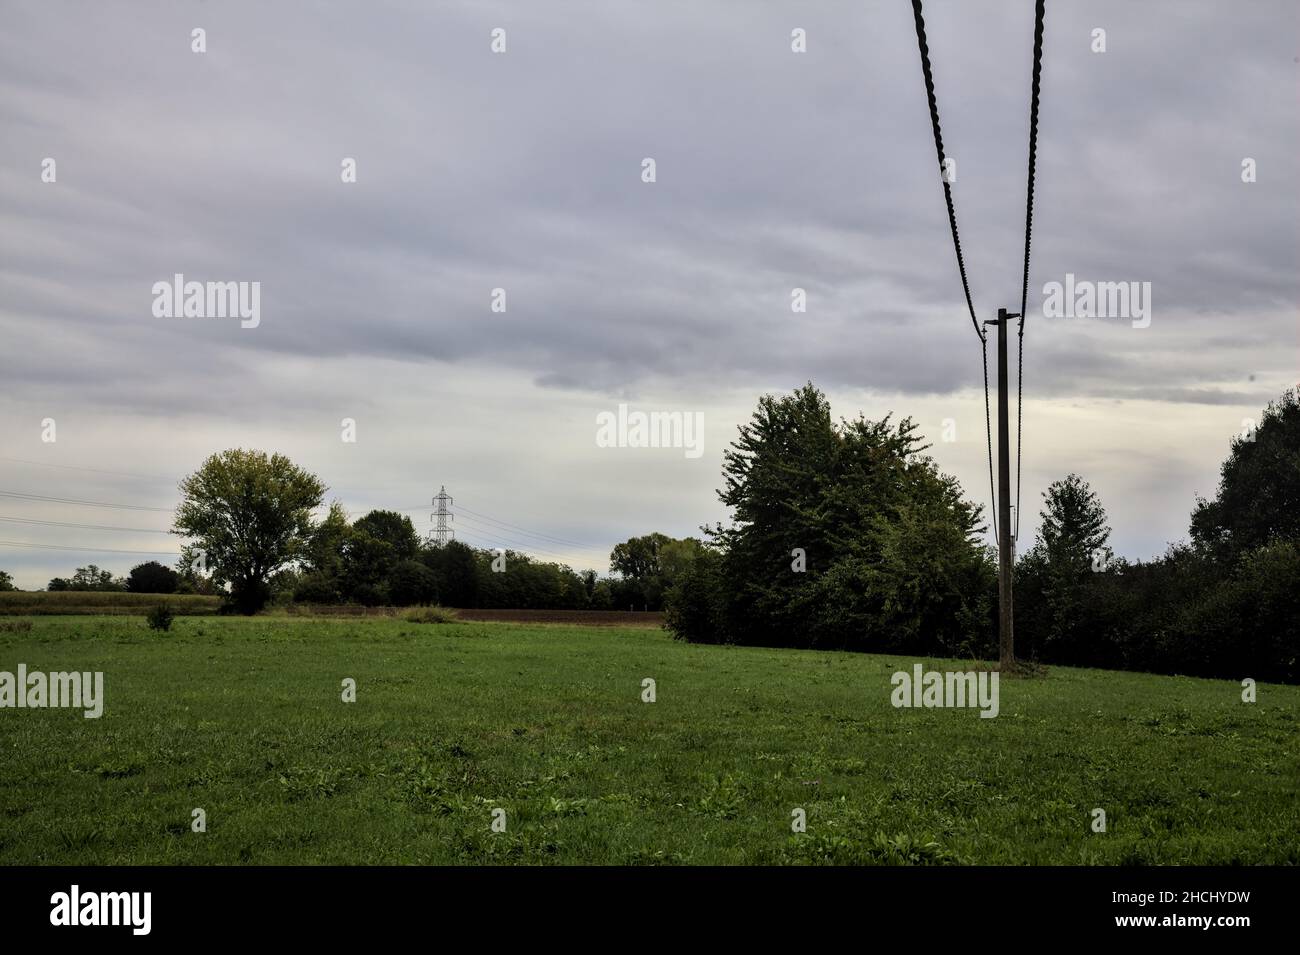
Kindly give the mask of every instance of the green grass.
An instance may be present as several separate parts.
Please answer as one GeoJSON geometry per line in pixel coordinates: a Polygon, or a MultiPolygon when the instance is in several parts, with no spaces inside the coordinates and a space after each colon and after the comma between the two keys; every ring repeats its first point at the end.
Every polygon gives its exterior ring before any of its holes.
{"type": "Polygon", "coordinates": [[[397,619],[185,618],[166,634],[151,633],[139,617],[42,617],[26,632],[0,632],[0,670],[103,670],[107,700],[99,721],[70,710],[0,710],[0,861],[11,864],[576,863],[970,863],[993,864],[1297,863],[1300,859],[1300,802],[1297,798],[1300,688],[1262,685],[1256,705],[1242,704],[1237,683],[1057,668],[1040,678],[1002,681],[1000,717],[980,720],[977,710],[905,710],[889,705],[890,675],[913,661],[879,656],[683,645],[654,630],[456,623],[429,627],[397,619]],[[806,809],[808,833],[791,834],[791,811],[806,809]],[[1108,832],[1089,830],[1093,807],[1106,809],[1108,832]],[[340,702],[343,678],[357,680],[357,703],[340,702]],[[640,702],[644,677],[657,680],[657,703],[640,702]],[[191,810],[206,810],[207,833],[191,832],[191,810]],[[490,831],[491,812],[506,809],[506,832],[490,831]]]}

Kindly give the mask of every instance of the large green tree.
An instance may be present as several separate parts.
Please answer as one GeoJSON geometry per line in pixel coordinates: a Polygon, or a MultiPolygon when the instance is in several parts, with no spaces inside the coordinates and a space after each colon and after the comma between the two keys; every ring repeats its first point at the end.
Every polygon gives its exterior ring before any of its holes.
{"type": "Polygon", "coordinates": [[[101,569],[97,565],[91,564],[77,569],[71,578],[53,578],[46,589],[53,591],[120,591],[127,588],[122,580],[114,578],[111,571],[101,569]]]}
{"type": "Polygon", "coordinates": [[[1069,564],[1072,568],[1105,569],[1113,558],[1108,542],[1111,534],[1106,513],[1097,494],[1086,481],[1076,474],[1070,474],[1066,478],[1052,483],[1044,494],[1045,504],[1040,516],[1039,539],[1049,558],[1057,564],[1069,564]]]}
{"type": "Polygon", "coordinates": [[[622,576],[638,580],[645,580],[659,572],[659,548],[672,539],[658,531],[650,534],[632,538],[613,547],[610,558],[610,569],[622,576]]]}
{"type": "Polygon", "coordinates": [[[352,524],[354,530],[365,533],[377,540],[384,541],[392,547],[395,559],[399,561],[415,559],[421,546],[419,536],[410,518],[397,512],[388,510],[372,510],[352,524]]]}
{"type": "Polygon", "coordinates": [[[171,594],[176,592],[180,577],[174,570],[156,561],[150,561],[134,566],[127,576],[127,590],[134,593],[171,594]]]}
{"type": "Polygon", "coordinates": [[[985,638],[991,566],[987,550],[979,544],[980,508],[964,499],[956,480],[939,472],[911,421],[833,420],[826,396],[809,384],[790,395],[761,397],[756,412],[723,454],[723,486],[718,496],[732,511],[731,523],[707,529],[711,544],[669,596],[674,631],[688,639],[877,650],[966,650],[985,638]]]}
{"type": "Polygon", "coordinates": [[[350,531],[348,515],[342,503],[334,500],[323,518],[313,527],[305,548],[304,569],[309,573],[334,578],[341,577],[343,565],[343,545],[350,531]]]}
{"type": "Polygon", "coordinates": [[[253,450],[233,449],[210,456],[197,471],[183,479],[179,487],[183,500],[177,508],[173,532],[191,539],[191,547],[203,551],[208,569],[217,583],[229,583],[233,608],[245,614],[261,609],[270,597],[269,579],[278,571],[303,557],[312,532],[311,511],[322,503],[326,488],[318,478],[293,464],[286,456],[253,450]]]}
{"type": "Polygon", "coordinates": [[[478,606],[478,557],[474,549],[463,542],[452,540],[443,545],[431,547],[422,553],[422,561],[434,572],[437,582],[436,600],[447,606],[459,608],[472,608],[478,606]]]}
{"type": "Polygon", "coordinates": [[[1016,571],[1017,630],[1030,657],[1045,656],[1057,662],[1101,664],[1110,658],[1110,648],[1103,645],[1108,631],[1102,617],[1110,605],[1108,576],[1125,568],[1115,561],[1109,543],[1110,530],[1104,506],[1088,482],[1075,473],[1052,483],[1045,492],[1039,534],[1032,548],[1018,561],[1016,571]]]}
{"type": "Polygon", "coordinates": [[[1276,401],[1269,404],[1256,428],[1247,430],[1232,441],[1230,453],[1222,468],[1216,497],[1212,500],[1199,499],[1191,520],[1191,535],[1195,546],[1218,560],[1235,563],[1245,552],[1276,541],[1300,542],[1300,403],[1295,390],[1288,390],[1276,401]]]}
{"type": "Polygon", "coordinates": [[[703,544],[696,538],[675,539],[659,532],[632,538],[615,546],[611,553],[610,568],[624,579],[614,588],[621,606],[630,603],[635,606],[651,610],[661,610],[664,594],[699,554],[703,544]]]}

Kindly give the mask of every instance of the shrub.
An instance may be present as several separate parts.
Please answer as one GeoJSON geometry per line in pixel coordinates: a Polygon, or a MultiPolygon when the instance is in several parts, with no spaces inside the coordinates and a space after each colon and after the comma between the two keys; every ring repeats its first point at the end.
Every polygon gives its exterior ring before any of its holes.
{"type": "Polygon", "coordinates": [[[127,591],[134,593],[171,594],[176,592],[180,577],[174,570],[155,561],[151,561],[137,565],[131,569],[127,579],[127,591]]]}
{"type": "Polygon", "coordinates": [[[704,551],[682,571],[665,596],[665,625],[677,639],[707,644],[724,642],[723,623],[718,614],[719,600],[717,579],[719,560],[718,555],[711,551],[704,551]]]}
{"type": "Polygon", "coordinates": [[[458,622],[458,618],[453,610],[436,605],[416,608],[405,611],[402,615],[402,619],[412,623],[431,624],[442,624],[458,622]]]}
{"type": "Polygon", "coordinates": [[[146,617],[146,621],[150,629],[157,631],[169,631],[173,621],[173,613],[169,605],[165,603],[159,603],[150,610],[146,617]]]}
{"type": "Polygon", "coordinates": [[[238,614],[251,616],[264,609],[273,596],[270,585],[266,581],[256,580],[241,580],[232,582],[229,595],[225,597],[218,612],[224,615],[238,614]]]}
{"type": "Polygon", "coordinates": [[[430,603],[437,599],[437,580],[435,574],[422,563],[412,560],[405,560],[398,563],[393,569],[388,578],[389,601],[396,606],[405,606],[430,603]]]}
{"type": "Polygon", "coordinates": [[[387,601],[387,595],[382,587],[363,582],[352,589],[352,601],[366,607],[375,607],[385,605],[387,601]]]}
{"type": "Polygon", "coordinates": [[[1212,587],[1188,609],[1175,636],[1183,670],[1201,674],[1293,683],[1300,681],[1300,591],[1295,582],[1300,579],[1300,548],[1290,541],[1280,541],[1245,552],[1235,572],[1212,587]]]}
{"type": "Polygon", "coordinates": [[[293,595],[294,601],[298,603],[317,604],[335,604],[341,602],[341,594],[337,579],[327,574],[319,572],[305,574],[300,580],[295,588],[293,595]]]}

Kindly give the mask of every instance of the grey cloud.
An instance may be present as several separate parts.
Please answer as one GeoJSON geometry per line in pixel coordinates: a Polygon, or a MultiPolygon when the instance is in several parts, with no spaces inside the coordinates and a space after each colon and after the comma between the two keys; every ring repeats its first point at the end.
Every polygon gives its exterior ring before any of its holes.
{"type": "MultiPolygon", "coordinates": [[[[669,395],[689,404],[804,382],[913,397],[969,395],[983,378],[951,251],[908,4],[561,3],[178,4],[10,5],[0,47],[0,258],[0,330],[10,344],[0,359],[7,400],[194,421],[220,416],[259,423],[267,410],[326,419],[337,404],[391,415],[391,397],[370,370],[393,361],[433,380],[530,382],[555,401],[669,395]],[[151,317],[151,284],[178,271],[190,278],[263,282],[261,327],[151,317]],[[507,27],[510,53],[488,54],[488,30],[507,27]],[[791,27],[808,29],[809,53],[789,53],[791,27]],[[207,28],[209,53],[189,52],[189,29],[207,28]],[[359,183],[338,182],[342,157],[358,159],[359,183]],[[58,185],[38,181],[43,156],[59,161],[58,185]],[[809,313],[790,313],[790,288],[808,289],[809,313]],[[508,289],[508,313],[488,312],[492,288],[508,289]],[[658,183],[639,182],[644,156],[658,160],[658,183]]],[[[1278,341],[1293,341],[1300,200],[1292,173],[1300,126],[1292,101],[1297,10],[1292,3],[1161,2],[1049,5],[1025,377],[1027,399],[1140,400],[1186,404],[1258,404],[1295,377],[1277,358],[1278,341]],[[1043,283],[1071,273],[1086,279],[1151,281],[1156,315],[1144,332],[1036,321],[1043,283]],[[1092,27],[1108,29],[1109,53],[1089,52],[1092,27]],[[1259,182],[1240,183],[1242,157],[1258,159],[1259,182]]],[[[1019,303],[1032,12],[1028,5],[931,1],[925,5],[946,145],[958,161],[957,212],[979,317],[1019,303]]]]}

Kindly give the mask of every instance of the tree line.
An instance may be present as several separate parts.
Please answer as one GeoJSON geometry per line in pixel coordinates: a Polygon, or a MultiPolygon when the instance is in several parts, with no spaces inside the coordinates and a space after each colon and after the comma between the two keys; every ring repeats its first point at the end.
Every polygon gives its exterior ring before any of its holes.
{"type": "MultiPolygon", "coordinates": [[[[376,509],[353,521],[337,501],[317,520],[326,490],[321,481],[281,455],[238,449],[215,453],[183,481],[173,530],[187,541],[175,570],[154,562],[138,565],[123,579],[92,565],[51,581],[48,589],[220,593],[227,612],[254,613],[272,603],[399,605],[435,603],[467,608],[664,610],[674,636],[696,642],[995,658],[997,596],[995,551],[984,543],[983,507],[968,500],[956,479],[940,472],[913,420],[833,420],[827,398],[810,383],[789,396],[765,396],[724,454],[721,499],[732,515],[695,539],[650,533],[615,546],[607,577],[522,553],[424,541],[404,514],[376,509]]],[[[1113,556],[1106,509],[1085,478],[1069,473],[1044,491],[1039,535],[1015,563],[1017,654],[1040,662],[1300,682],[1300,404],[1291,390],[1266,408],[1257,427],[1233,440],[1214,499],[1195,501],[1188,536],[1155,560],[1130,562],[1113,556]]],[[[0,589],[13,588],[9,575],[0,573],[0,589]]]]}
{"type": "MultiPolygon", "coordinates": [[[[48,581],[48,591],[119,591],[136,593],[221,595],[224,612],[254,613],[272,604],[395,606],[438,604],[461,608],[658,610],[675,576],[701,545],[695,540],[678,541],[658,533],[630,539],[614,548],[610,558],[610,576],[540,559],[520,551],[477,548],[454,540],[440,546],[420,537],[408,516],[391,510],[373,510],[353,522],[341,502],[333,502],[319,519],[313,517],[327,490],[321,481],[282,456],[237,449],[214,454],[180,484],[182,502],[177,510],[174,532],[188,538],[175,569],[153,560],[134,566],[124,578],[92,564],[48,581]]],[[[0,571],[0,590],[13,588],[10,575],[0,571]]]]}
{"type": "MultiPolygon", "coordinates": [[[[667,594],[668,625],[678,637],[691,641],[996,658],[996,552],[982,543],[982,508],[964,499],[956,479],[940,473],[911,421],[833,421],[825,396],[810,384],[787,397],[766,396],[724,456],[722,502],[731,510],[732,522],[708,528],[700,556],[667,594]]],[[[1112,555],[1106,510],[1085,479],[1070,473],[1044,491],[1041,530],[1015,567],[1017,653],[1041,662],[1300,683],[1300,405],[1293,390],[1267,407],[1257,428],[1233,439],[1214,499],[1195,502],[1187,542],[1175,543],[1157,560],[1130,563],[1112,555]]]]}

